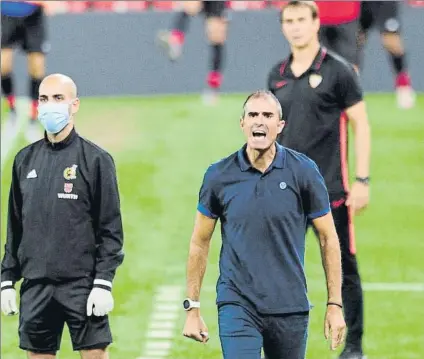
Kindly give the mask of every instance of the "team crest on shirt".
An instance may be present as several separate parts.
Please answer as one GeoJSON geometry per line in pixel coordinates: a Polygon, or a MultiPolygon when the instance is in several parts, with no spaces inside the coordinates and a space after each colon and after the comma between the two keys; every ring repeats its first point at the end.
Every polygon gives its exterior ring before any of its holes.
{"type": "Polygon", "coordinates": [[[77,200],[79,196],[77,195],[79,194],[72,193],[73,189],[73,183],[65,182],[64,185],[64,193],[57,193],[57,195],[59,199],[72,200],[77,200]]]}
{"type": "Polygon", "coordinates": [[[63,175],[66,180],[71,180],[76,179],[76,170],[78,166],[77,165],[73,165],[73,166],[65,168],[63,175]]]}
{"type": "Polygon", "coordinates": [[[73,183],[65,183],[64,186],[64,192],[67,193],[71,193],[73,189],[73,183]]]}
{"type": "Polygon", "coordinates": [[[309,83],[312,89],[313,87],[314,89],[318,87],[322,81],[322,76],[318,74],[311,74],[309,78],[309,83]]]}

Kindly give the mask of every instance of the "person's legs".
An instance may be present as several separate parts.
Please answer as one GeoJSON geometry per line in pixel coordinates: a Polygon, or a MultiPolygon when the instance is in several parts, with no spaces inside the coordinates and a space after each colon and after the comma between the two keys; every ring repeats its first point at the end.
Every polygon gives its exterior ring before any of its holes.
{"type": "Polygon", "coordinates": [[[222,304],[218,306],[218,312],[219,332],[222,350],[224,359],[260,359],[263,342],[261,331],[261,320],[249,310],[237,304],[222,304]]]}
{"type": "Polygon", "coordinates": [[[264,317],[265,324],[264,333],[264,351],[266,359],[304,359],[306,353],[309,319],[309,312],[303,313],[295,313],[280,315],[270,315],[264,317]]]}
{"type": "Polygon", "coordinates": [[[366,43],[368,31],[374,26],[375,20],[374,13],[375,15],[375,5],[369,2],[362,1],[361,6],[361,12],[359,20],[359,24],[358,29],[356,45],[356,57],[355,62],[360,72],[360,70],[363,65],[364,54],[364,50],[366,43]]]}
{"type": "Polygon", "coordinates": [[[55,299],[63,308],[65,315],[65,320],[68,326],[71,338],[73,349],[80,352],[82,359],[108,359],[107,347],[112,343],[112,336],[108,316],[102,316],[100,317],[93,315],[88,318],[86,309],[88,297],[91,291],[93,283],[93,279],[89,278],[83,278],[65,282],[58,286],[55,295],[55,299]]]}
{"type": "Polygon", "coordinates": [[[9,111],[9,124],[14,125],[16,122],[16,112],[15,93],[13,77],[13,48],[21,39],[22,34],[19,30],[19,23],[17,19],[5,15],[1,15],[1,83],[2,93],[6,100],[9,111]]]}
{"type": "Polygon", "coordinates": [[[13,65],[13,48],[1,48],[1,86],[3,95],[6,99],[9,111],[14,113],[16,110],[15,95],[13,79],[12,73],[13,65]]]}
{"type": "Polygon", "coordinates": [[[64,325],[64,318],[61,308],[54,299],[55,285],[45,281],[25,280],[21,285],[20,294],[20,305],[19,334],[20,340],[19,347],[27,352],[28,359],[56,359],[56,353],[59,349],[64,325]]]}
{"type": "Polygon", "coordinates": [[[222,83],[222,72],[226,38],[227,38],[228,22],[225,12],[225,2],[221,1],[205,1],[205,8],[206,24],[205,22],[207,36],[210,46],[210,56],[210,69],[207,78],[208,92],[205,99],[207,103],[214,104],[217,99],[217,95],[222,83]]]}
{"type": "Polygon", "coordinates": [[[107,349],[91,349],[89,350],[84,350],[80,351],[80,353],[81,359],[109,359],[109,353],[105,350],[107,349]]]}
{"type": "Polygon", "coordinates": [[[406,55],[400,31],[401,27],[398,6],[400,5],[396,2],[385,2],[380,4],[379,12],[377,22],[378,27],[380,31],[382,43],[388,54],[389,55],[392,68],[395,75],[395,86],[398,105],[400,108],[407,109],[413,107],[415,103],[415,94],[413,90],[410,76],[407,68],[406,55]]]}
{"type": "Polygon", "coordinates": [[[181,56],[189,23],[191,17],[198,15],[201,11],[203,6],[202,1],[180,1],[183,8],[182,11],[178,12],[174,15],[173,25],[170,31],[161,31],[158,35],[158,39],[159,43],[166,51],[167,55],[171,61],[175,61],[181,56]]]}
{"type": "Polygon", "coordinates": [[[27,54],[29,81],[30,111],[29,115],[30,123],[25,134],[28,142],[34,142],[38,140],[42,137],[42,134],[38,127],[37,118],[38,96],[38,92],[41,82],[45,75],[46,68],[45,59],[45,54],[47,51],[45,20],[45,15],[40,7],[36,12],[26,18],[23,24],[24,32],[24,43],[23,47],[27,54]]]}
{"type": "Polygon", "coordinates": [[[344,353],[342,353],[341,358],[348,358],[352,355],[362,356],[362,340],[364,328],[364,314],[363,293],[356,255],[356,247],[354,230],[352,216],[344,203],[339,202],[337,208],[332,208],[332,212],[336,228],[340,243],[343,275],[342,293],[345,318],[348,329],[344,353]]]}

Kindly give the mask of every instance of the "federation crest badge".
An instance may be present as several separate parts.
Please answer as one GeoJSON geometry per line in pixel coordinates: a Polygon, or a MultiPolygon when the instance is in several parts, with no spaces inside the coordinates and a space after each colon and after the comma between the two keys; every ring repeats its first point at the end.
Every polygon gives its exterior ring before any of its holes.
{"type": "Polygon", "coordinates": [[[68,167],[64,169],[63,175],[66,180],[71,180],[76,179],[76,170],[78,166],[76,165],[71,166],[73,167],[68,167]]]}
{"type": "Polygon", "coordinates": [[[322,76],[318,74],[311,74],[309,77],[309,83],[312,89],[313,87],[314,89],[318,87],[322,81],[322,76]]]}
{"type": "Polygon", "coordinates": [[[71,193],[73,189],[73,183],[65,183],[64,186],[64,192],[67,193],[71,193]]]}

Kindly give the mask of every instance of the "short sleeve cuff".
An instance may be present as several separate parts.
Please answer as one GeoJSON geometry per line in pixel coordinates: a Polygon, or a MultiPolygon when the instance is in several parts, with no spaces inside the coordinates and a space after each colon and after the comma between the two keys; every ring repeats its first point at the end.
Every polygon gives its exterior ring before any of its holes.
{"type": "Polygon", "coordinates": [[[330,207],[327,207],[326,209],[316,212],[312,213],[308,215],[308,218],[312,220],[323,216],[329,213],[330,211],[330,207]]]}
{"type": "Polygon", "coordinates": [[[345,107],[345,110],[348,109],[353,106],[363,101],[363,96],[360,96],[347,100],[344,107],[345,107]]]}
{"type": "Polygon", "coordinates": [[[213,219],[217,219],[218,217],[218,216],[214,214],[208,209],[203,205],[200,202],[197,207],[197,210],[204,215],[208,217],[213,219]]]}

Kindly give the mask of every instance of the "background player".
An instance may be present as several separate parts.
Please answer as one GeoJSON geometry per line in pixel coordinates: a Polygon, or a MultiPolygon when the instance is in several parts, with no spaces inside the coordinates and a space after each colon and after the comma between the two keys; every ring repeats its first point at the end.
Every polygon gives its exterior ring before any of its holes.
{"type": "Polygon", "coordinates": [[[370,139],[370,130],[362,90],[352,65],[342,58],[320,46],[318,35],[320,25],[317,6],[314,1],[291,1],[282,10],[282,30],[291,48],[290,56],[276,65],[270,72],[268,80],[268,87],[280,101],[287,125],[278,140],[282,145],[307,155],[315,161],[324,177],[330,197],[331,206],[342,253],[343,279],[343,300],[348,333],[345,348],[339,359],[362,359],[363,313],[363,294],[356,256],[353,221],[353,215],[364,209],[369,201],[370,139]],[[353,130],[355,141],[356,180],[349,189],[349,182],[347,158],[347,120],[342,113],[346,113],[353,130]]]}
{"type": "Polygon", "coordinates": [[[319,10],[320,23],[321,25],[319,34],[321,43],[329,49],[335,52],[356,66],[357,56],[356,46],[357,42],[357,34],[359,26],[360,7],[360,3],[356,1],[320,1],[316,3],[319,10]]]}
{"type": "Polygon", "coordinates": [[[222,82],[222,68],[224,45],[227,33],[227,21],[225,13],[225,1],[181,1],[181,5],[183,6],[183,10],[175,15],[173,27],[170,31],[163,31],[159,33],[158,38],[159,43],[164,47],[171,61],[175,61],[181,56],[185,39],[185,35],[189,24],[190,16],[197,16],[202,10],[206,18],[206,30],[211,49],[211,55],[210,70],[207,77],[208,92],[206,90],[204,98],[207,103],[212,104],[216,102],[218,93],[222,82]]]}
{"type": "Polygon", "coordinates": [[[363,56],[363,49],[365,45],[368,31],[375,25],[380,32],[382,43],[391,58],[392,65],[395,75],[395,86],[398,105],[400,108],[407,109],[413,107],[415,103],[415,95],[407,68],[405,58],[405,52],[402,40],[400,34],[400,26],[399,5],[397,1],[363,1],[361,5],[360,26],[358,38],[358,56],[357,63],[360,64],[363,56]]]}
{"type": "Polygon", "coordinates": [[[31,102],[30,115],[30,122],[25,135],[26,139],[30,142],[34,142],[41,138],[41,132],[38,128],[37,119],[38,91],[41,81],[45,74],[45,55],[48,50],[45,14],[51,13],[54,7],[54,2],[48,1],[2,1],[1,9],[1,85],[3,94],[6,98],[10,112],[9,123],[11,126],[15,126],[17,120],[15,96],[15,89],[12,76],[13,64],[13,50],[15,46],[19,46],[27,53],[28,67],[28,72],[30,79],[29,90],[31,102]]]}

